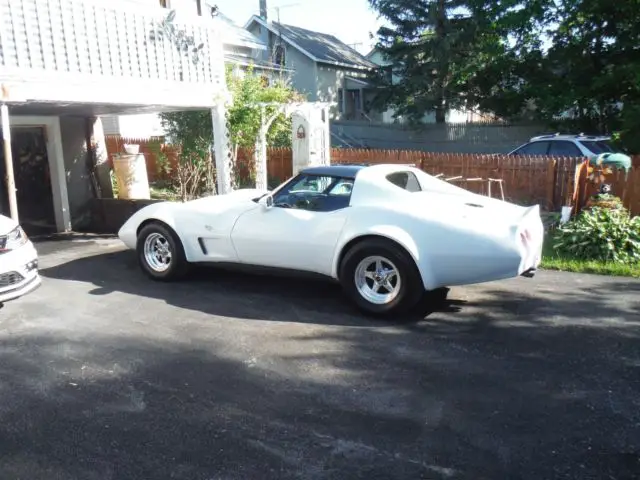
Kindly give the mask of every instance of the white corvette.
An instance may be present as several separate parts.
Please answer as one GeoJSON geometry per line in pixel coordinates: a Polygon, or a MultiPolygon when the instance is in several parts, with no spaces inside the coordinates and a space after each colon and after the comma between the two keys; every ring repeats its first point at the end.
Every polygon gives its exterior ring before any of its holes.
{"type": "Polygon", "coordinates": [[[119,231],[119,237],[129,249],[136,249],[141,267],[152,279],[167,280],[181,277],[191,263],[241,264],[318,273],[339,281],[350,298],[363,310],[372,314],[399,313],[416,305],[425,292],[443,287],[484,282],[519,276],[532,276],[540,263],[543,239],[543,227],[538,206],[524,207],[475,194],[429,175],[419,169],[397,165],[354,166],[337,165],[306,169],[271,192],[245,188],[225,195],[207,197],[184,203],[164,202],[145,207],[129,218],[119,231]]]}
{"type": "Polygon", "coordinates": [[[16,299],[32,291],[42,283],[38,271],[38,256],[35,248],[20,226],[10,218],[0,215],[0,307],[7,301],[16,299]]]}

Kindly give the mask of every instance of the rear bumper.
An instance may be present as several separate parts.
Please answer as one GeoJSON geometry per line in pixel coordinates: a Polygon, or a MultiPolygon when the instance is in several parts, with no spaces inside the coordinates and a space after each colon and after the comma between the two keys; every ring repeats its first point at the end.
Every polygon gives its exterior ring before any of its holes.
{"type": "Polygon", "coordinates": [[[0,255],[0,303],[2,303],[19,298],[31,292],[40,286],[41,280],[38,270],[38,258],[36,249],[30,241],[28,243],[14,251],[8,252],[0,255]]]}

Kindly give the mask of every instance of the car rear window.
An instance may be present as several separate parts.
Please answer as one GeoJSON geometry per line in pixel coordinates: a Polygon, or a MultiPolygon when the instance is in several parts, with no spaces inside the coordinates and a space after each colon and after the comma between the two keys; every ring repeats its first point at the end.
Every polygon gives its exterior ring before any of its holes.
{"type": "Polygon", "coordinates": [[[398,187],[410,192],[417,192],[422,191],[419,180],[413,172],[395,172],[386,176],[387,180],[398,187]]]}
{"type": "Polygon", "coordinates": [[[582,144],[591,151],[597,154],[613,152],[613,150],[608,142],[604,141],[581,141],[582,144]]]}

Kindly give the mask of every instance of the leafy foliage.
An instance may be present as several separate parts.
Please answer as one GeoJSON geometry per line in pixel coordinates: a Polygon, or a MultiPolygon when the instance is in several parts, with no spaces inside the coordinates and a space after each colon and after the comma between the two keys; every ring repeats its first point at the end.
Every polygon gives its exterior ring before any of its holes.
{"type": "MultiPolygon", "coordinates": [[[[289,84],[282,79],[267,85],[262,77],[254,73],[250,66],[243,75],[238,75],[232,66],[228,66],[226,74],[227,85],[233,96],[233,103],[228,110],[229,135],[234,153],[240,147],[254,147],[261,123],[261,110],[258,104],[262,102],[286,103],[304,100],[289,84]]],[[[207,111],[197,111],[170,112],[160,114],[163,127],[172,143],[180,147],[181,151],[178,168],[185,171],[176,172],[176,177],[185,181],[189,185],[196,181],[203,185],[208,184],[213,189],[213,171],[211,149],[213,142],[213,130],[211,113],[207,111]],[[211,170],[210,174],[203,175],[204,170],[211,170]]],[[[291,120],[282,116],[275,120],[267,136],[268,146],[291,146],[291,120]]],[[[203,189],[189,189],[197,196],[203,189]]],[[[274,107],[266,107],[267,113],[275,112],[274,107]]],[[[243,183],[246,179],[235,179],[243,183]]]]}
{"type": "MultiPolygon", "coordinates": [[[[269,103],[282,104],[305,101],[303,97],[288,84],[284,77],[279,78],[267,85],[263,77],[254,73],[253,68],[249,67],[242,77],[233,68],[229,67],[227,71],[227,85],[233,96],[234,102],[228,111],[229,135],[234,146],[254,148],[261,124],[261,109],[258,103],[269,103]]],[[[267,135],[267,142],[269,146],[280,147],[291,146],[291,119],[282,115],[274,121],[267,135]]],[[[276,112],[276,106],[267,106],[265,115],[270,116],[276,112]]]]}
{"type": "Polygon", "coordinates": [[[509,119],[530,119],[543,122],[556,131],[616,134],[624,150],[640,153],[640,138],[636,133],[640,127],[640,34],[640,0],[629,0],[613,3],[608,0],[423,0],[368,0],[389,25],[378,30],[378,48],[390,63],[397,82],[385,70],[375,74],[373,80],[384,89],[376,100],[377,106],[393,107],[399,113],[418,120],[427,112],[436,111],[437,121],[444,121],[444,112],[451,108],[473,108],[509,119]]]}
{"type": "Polygon", "coordinates": [[[528,44],[534,42],[532,32],[547,0],[536,0],[524,3],[514,0],[499,2],[484,0],[368,0],[390,26],[378,30],[378,49],[391,64],[392,76],[383,70],[374,75],[373,81],[383,88],[376,99],[375,104],[394,107],[399,114],[407,115],[416,122],[428,112],[435,111],[437,122],[444,122],[446,111],[453,108],[472,108],[484,98],[490,99],[485,106],[495,110],[519,110],[523,101],[504,87],[516,85],[519,79],[519,57],[527,52],[528,44]],[[513,46],[507,41],[510,34],[513,46]],[[402,81],[393,81],[394,76],[402,81]],[[518,104],[515,109],[509,105],[518,104]]]}
{"type": "Polygon", "coordinates": [[[617,209],[623,208],[622,202],[620,198],[610,194],[599,194],[593,198],[588,201],[587,206],[589,208],[617,209]]]}
{"type": "Polygon", "coordinates": [[[581,212],[578,217],[558,229],[555,236],[554,249],[561,255],[581,260],[596,260],[626,264],[635,264],[640,262],[640,217],[631,217],[628,211],[620,206],[610,208],[595,207],[581,212]]]}

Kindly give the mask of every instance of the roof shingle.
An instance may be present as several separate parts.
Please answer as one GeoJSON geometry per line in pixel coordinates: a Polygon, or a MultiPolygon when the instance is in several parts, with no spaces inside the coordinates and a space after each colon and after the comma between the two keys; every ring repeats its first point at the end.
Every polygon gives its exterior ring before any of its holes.
{"type": "Polygon", "coordinates": [[[274,28],[280,30],[284,36],[296,44],[321,62],[332,63],[339,63],[359,68],[373,69],[378,66],[350,47],[332,35],[317,32],[298,27],[276,23],[272,23],[274,28]]]}

